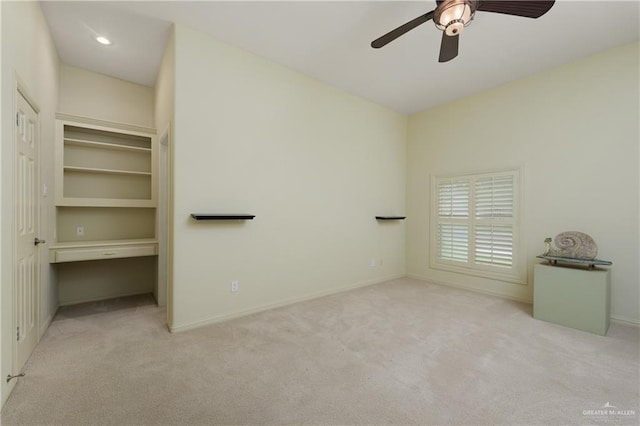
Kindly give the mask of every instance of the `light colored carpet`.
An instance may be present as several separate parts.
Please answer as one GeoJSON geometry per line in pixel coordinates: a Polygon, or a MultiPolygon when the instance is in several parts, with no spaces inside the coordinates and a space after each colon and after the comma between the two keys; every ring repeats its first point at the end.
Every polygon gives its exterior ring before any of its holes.
{"type": "Polygon", "coordinates": [[[27,365],[26,372],[4,408],[1,424],[127,425],[298,424],[639,424],[639,329],[613,324],[605,337],[535,320],[528,305],[409,279],[400,279],[173,335],[166,330],[163,311],[144,298],[61,309],[27,365]],[[602,408],[606,404],[617,408],[602,408]]]}

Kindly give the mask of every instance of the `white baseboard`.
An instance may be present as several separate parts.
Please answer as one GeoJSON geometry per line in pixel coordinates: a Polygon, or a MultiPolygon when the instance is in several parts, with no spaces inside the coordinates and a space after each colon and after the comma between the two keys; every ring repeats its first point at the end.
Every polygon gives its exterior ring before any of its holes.
{"type": "MultiPolygon", "coordinates": [[[[533,304],[533,301],[528,299],[516,297],[511,295],[488,291],[483,290],[473,287],[466,286],[454,283],[429,279],[418,275],[408,274],[407,277],[434,284],[453,287],[470,291],[483,294],[486,294],[512,300],[529,304],[533,304]]],[[[611,322],[629,326],[640,327],[640,320],[611,315],[610,318],[611,322]]]]}
{"type": "Polygon", "coordinates": [[[640,327],[640,320],[621,317],[612,315],[610,318],[611,322],[617,323],[618,324],[631,326],[636,327],[640,327]]]}
{"type": "Polygon", "coordinates": [[[405,277],[404,273],[389,276],[361,282],[343,287],[317,292],[312,294],[300,297],[288,299],[279,302],[263,305],[248,309],[218,316],[213,317],[200,321],[188,324],[175,326],[168,325],[169,330],[173,333],[183,332],[204,326],[213,324],[265,311],[293,304],[347,291],[396,279],[405,277]]]}
{"type": "Polygon", "coordinates": [[[150,294],[150,291],[145,291],[143,292],[138,291],[134,292],[128,292],[113,294],[114,295],[101,296],[93,298],[86,298],[74,300],[69,300],[59,303],[59,307],[65,306],[69,306],[83,303],[94,302],[104,300],[116,299],[117,298],[135,296],[135,295],[150,294]]]}
{"type": "Polygon", "coordinates": [[[56,308],[51,315],[50,315],[41,323],[39,331],[39,341],[45,333],[49,327],[56,313],[60,306],[56,306],[56,308]]]}
{"type": "Polygon", "coordinates": [[[519,297],[504,293],[489,291],[473,287],[451,282],[430,279],[428,278],[413,274],[407,274],[407,277],[429,283],[457,288],[477,293],[489,295],[520,302],[530,304],[534,303],[531,299],[519,297]]]}

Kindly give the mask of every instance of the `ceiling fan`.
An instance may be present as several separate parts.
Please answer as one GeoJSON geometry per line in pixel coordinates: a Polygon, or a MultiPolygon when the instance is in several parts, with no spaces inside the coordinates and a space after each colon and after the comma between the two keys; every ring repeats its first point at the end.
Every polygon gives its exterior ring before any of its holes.
{"type": "Polygon", "coordinates": [[[536,0],[515,0],[511,1],[495,0],[436,0],[437,8],[410,21],[374,40],[370,45],[374,48],[380,48],[427,21],[433,20],[437,28],[443,31],[439,57],[439,62],[446,62],[456,57],[458,53],[459,35],[463,30],[473,19],[476,11],[499,13],[530,18],[537,18],[545,14],[554,4],[555,0],[548,1],[536,0]]]}

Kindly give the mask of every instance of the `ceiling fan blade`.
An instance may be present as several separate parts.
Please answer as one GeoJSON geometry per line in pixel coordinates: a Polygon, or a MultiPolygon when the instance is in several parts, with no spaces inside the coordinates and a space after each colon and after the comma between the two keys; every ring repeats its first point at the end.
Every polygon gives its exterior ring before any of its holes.
{"type": "Polygon", "coordinates": [[[443,32],[442,37],[439,58],[439,62],[446,62],[451,60],[458,55],[459,35],[449,36],[443,32]]]}
{"type": "Polygon", "coordinates": [[[399,37],[418,26],[432,19],[434,12],[435,11],[431,11],[414,19],[385,34],[372,42],[371,45],[374,48],[380,48],[384,46],[399,37]]]}
{"type": "Polygon", "coordinates": [[[535,0],[531,1],[523,0],[508,1],[498,0],[484,0],[479,2],[479,4],[476,10],[479,11],[499,13],[524,17],[533,18],[538,18],[546,13],[554,4],[556,0],[549,1],[535,0]]]}

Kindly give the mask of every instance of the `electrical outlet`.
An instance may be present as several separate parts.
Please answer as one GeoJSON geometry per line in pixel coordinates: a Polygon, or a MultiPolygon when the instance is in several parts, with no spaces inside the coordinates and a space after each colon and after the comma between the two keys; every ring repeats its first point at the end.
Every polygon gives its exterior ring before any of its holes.
{"type": "Polygon", "coordinates": [[[375,259],[371,259],[369,264],[370,264],[371,267],[375,267],[376,265],[376,261],[375,259]]]}
{"type": "Polygon", "coordinates": [[[231,282],[231,292],[238,292],[239,290],[239,282],[236,280],[235,280],[231,282]]]}
{"type": "Polygon", "coordinates": [[[83,226],[77,226],[76,229],[76,234],[79,238],[80,237],[85,235],[85,231],[83,226]]]}

